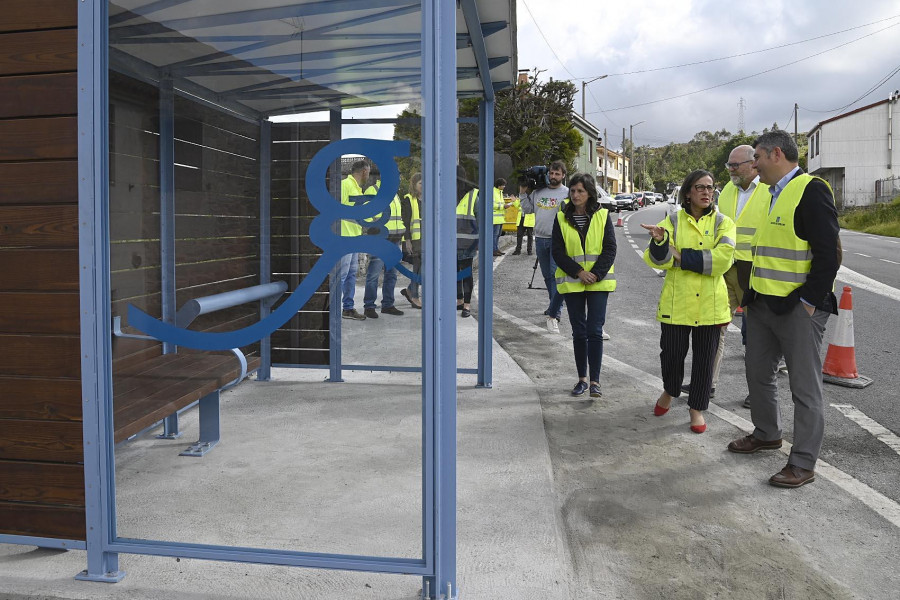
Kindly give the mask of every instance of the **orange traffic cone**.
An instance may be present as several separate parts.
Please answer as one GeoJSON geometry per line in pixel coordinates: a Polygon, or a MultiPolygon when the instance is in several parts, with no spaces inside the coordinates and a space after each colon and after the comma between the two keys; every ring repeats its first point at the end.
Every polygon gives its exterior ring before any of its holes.
{"type": "Polygon", "coordinates": [[[623,227],[624,223],[623,224],[623,219],[620,213],[619,215],[615,226],[618,227],[623,227]]]}
{"type": "Polygon", "coordinates": [[[855,388],[864,388],[872,383],[872,379],[859,375],[856,364],[852,309],[852,289],[848,286],[844,286],[840,302],[837,322],[833,339],[828,348],[823,368],[823,378],[825,382],[855,388]]]}

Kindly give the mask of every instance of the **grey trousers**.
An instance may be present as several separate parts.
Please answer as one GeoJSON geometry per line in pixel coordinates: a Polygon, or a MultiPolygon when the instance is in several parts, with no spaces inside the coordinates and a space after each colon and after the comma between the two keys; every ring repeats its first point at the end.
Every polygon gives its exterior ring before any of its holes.
{"type": "Polygon", "coordinates": [[[789,379],[794,407],[794,439],[789,463],[801,468],[813,470],[820,451],[824,435],[824,413],[821,347],[826,323],[830,313],[816,309],[811,318],[800,301],[789,313],[781,315],[774,314],[763,299],[758,299],[745,309],[747,321],[746,376],[751,402],[751,419],[755,427],[753,434],[758,440],[771,441],[782,438],[781,418],[776,393],[776,371],[779,358],[783,353],[789,372],[789,379]]]}

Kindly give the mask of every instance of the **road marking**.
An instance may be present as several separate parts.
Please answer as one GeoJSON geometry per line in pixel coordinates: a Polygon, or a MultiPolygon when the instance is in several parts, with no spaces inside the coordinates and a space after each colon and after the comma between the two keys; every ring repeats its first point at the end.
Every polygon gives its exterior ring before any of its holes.
{"type": "Polygon", "coordinates": [[[869,255],[864,254],[860,253],[854,253],[857,254],[859,256],[870,258],[872,257],[869,255]]]}
{"type": "Polygon", "coordinates": [[[846,283],[886,297],[894,300],[900,302],[900,289],[894,288],[856,272],[841,265],[837,275],[837,278],[846,283]]]}
{"type": "Polygon", "coordinates": [[[900,454],[900,438],[889,430],[869,417],[852,405],[846,404],[836,404],[832,403],[831,406],[835,408],[851,420],[855,422],[882,442],[886,444],[898,454],[900,454]]]}
{"type": "Polygon", "coordinates": [[[900,264],[900,263],[887,259],[879,259],[881,260],[888,263],[895,264],[900,264]]]}
{"type": "MultiPolygon", "coordinates": [[[[819,459],[816,466],[817,475],[830,481],[867,506],[900,530],[900,504],[823,460],[819,459]]],[[[663,389],[662,379],[616,359],[604,352],[603,360],[604,368],[610,368],[652,388],[663,389]]],[[[515,316],[495,306],[493,312],[495,316],[514,324],[527,331],[541,336],[546,340],[555,343],[571,352],[571,338],[551,333],[525,320],[515,316]]],[[[709,402],[709,412],[748,434],[753,432],[755,428],[750,421],[711,402],[709,402]]],[[[792,445],[785,441],[780,451],[789,457],[792,445]]]]}

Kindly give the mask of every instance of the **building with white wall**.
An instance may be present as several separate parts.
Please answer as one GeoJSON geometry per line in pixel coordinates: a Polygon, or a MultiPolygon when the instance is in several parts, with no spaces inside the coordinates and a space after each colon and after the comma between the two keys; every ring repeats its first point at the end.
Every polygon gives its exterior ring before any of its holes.
{"type": "Polygon", "coordinates": [[[897,108],[900,92],[895,91],[889,98],[818,123],[809,133],[808,171],[828,181],[834,191],[839,206],[861,206],[873,204],[877,201],[888,201],[894,196],[893,187],[900,187],[900,153],[895,140],[893,121],[897,116],[897,108]]]}
{"type": "Polygon", "coordinates": [[[574,172],[594,174],[595,170],[594,166],[596,161],[595,151],[597,143],[600,137],[600,130],[579,115],[573,112],[571,115],[572,124],[582,137],[582,144],[574,160],[575,164],[575,168],[574,172]]]}
{"type": "Polygon", "coordinates": [[[596,181],[612,195],[625,192],[628,179],[628,171],[630,163],[628,157],[624,154],[605,147],[602,143],[598,143],[596,149],[596,181]]]}

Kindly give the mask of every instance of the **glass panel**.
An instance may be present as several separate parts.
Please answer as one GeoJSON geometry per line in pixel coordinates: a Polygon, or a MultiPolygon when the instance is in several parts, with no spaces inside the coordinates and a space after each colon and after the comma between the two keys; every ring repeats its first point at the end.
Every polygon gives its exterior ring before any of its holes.
{"type": "MultiPolygon", "coordinates": [[[[339,13],[322,12],[325,3],[272,0],[250,3],[110,1],[111,235],[113,314],[122,318],[125,335],[150,333],[179,347],[166,349],[158,341],[119,337],[114,342],[114,408],[117,528],[118,537],[338,554],[417,558],[423,557],[422,374],[343,370],[344,382],[322,382],[338,339],[344,363],[389,364],[421,369],[422,311],[411,308],[399,289],[407,289],[408,275],[396,282],[395,303],[404,315],[390,314],[379,285],[376,320],[335,319],[328,274],[350,250],[397,260],[403,209],[355,229],[360,235],[341,235],[340,219],[323,214],[340,206],[342,186],[348,186],[363,212],[376,197],[365,193],[375,180],[353,179],[354,162],[399,172],[395,206],[401,204],[414,173],[421,171],[417,126],[381,126],[368,132],[333,120],[363,106],[421,107],[420,10],[415,6],[380,8],[369,2],[341,3],[339,13]],[[236,299],[219,294],[252,290],[269,281],[285,281],[288,292],[271,296],[273,315],[262,322],[272,334],[272,382],[245,381],[216,397],[241,371],[234,353],[194,347],[239,347],[251,371],[260,365],[259,336],[244,330],[261,322],[259,297],[236,299]],[[409,140],[414,152],[409,158],[380,158],[353,141],[318,168],[313,159],[340,141],[358,137],[409,140]],[[268,146],[260,123],[273,115],[304,115],[300,123],[273,123],[268,146]],[[175,149],[173,166],[165,166],[167,143],[175,149]],[[268,189],[271,220],[261,220],[268,189]],[[348,238],[365,239],[366,249],[354,248],[348,238]],[[174,88],[173,102],[162,91],[169,80],[174,88]],[[162,328],[158,319],[169,319],[176,328],[162,328]],[[272,268],[260,272],[269,251],[272,268]],[[189,456],[179,456],[198,438],[189,456]]],[[[356,308],[364,313],[365,276],[356,277],[356,308]]],[[[415,241],[410,233],[407,258],[414,256],[415,241]]],[[[400,267],[415,275],[411,259],[400,267]]]]}

